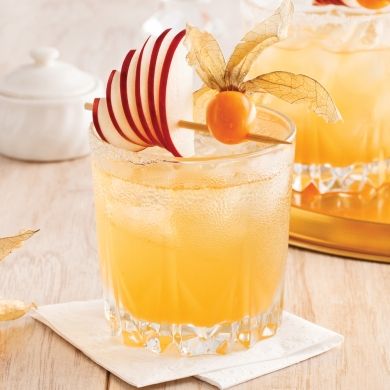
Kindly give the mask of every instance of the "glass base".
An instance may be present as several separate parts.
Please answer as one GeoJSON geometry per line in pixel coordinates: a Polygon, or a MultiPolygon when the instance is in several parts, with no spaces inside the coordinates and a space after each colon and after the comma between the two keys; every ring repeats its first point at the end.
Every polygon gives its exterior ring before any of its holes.
{"type": "Polygon", "coordinates": [[[305,164],[295,163],[294,168],[293,189],[301,193],[312,184],[322,194],[332,192],[343,192],[352,193],[360,192],[368,188],[373,189],[377,189],[385,183],[390,181],[390,159],[369,163],[357,163],[349,166],[341,167],[332,166],[331,164],[305,164]]]}
{"type": "Polygon", "coordinates": [[[138,319],[121,309],[119,314],[111,303],[106,300],[106,307],[105,314],[110,323],[113,335],[122,334],[124,344],[134,347],[142,347],[156,353],[169,352],[178,353],[184,356],[194,356],[208,354],[224,354],[252,347],[256,342],[275,335],[281,322],[283,307],[283,292],[281,288],[276,295],[272,306],[265,312],[253,317],[246,317],[238,321],[220,323],[210,327],[195,326],[190,324],[162,324],[138,319]],[[120,321],[116,320],[120,314],[120,321]]]}

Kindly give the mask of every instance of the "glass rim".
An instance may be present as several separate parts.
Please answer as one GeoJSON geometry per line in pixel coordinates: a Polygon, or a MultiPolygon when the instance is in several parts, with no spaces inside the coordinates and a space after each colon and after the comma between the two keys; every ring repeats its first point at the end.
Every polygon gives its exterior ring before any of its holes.
{"type": "MultiPolygon", "coordinates": [[[[138,152],[129,151],[105,142],[100,139],[96,136],[95,131],[91,131],[91,136],[94,138],[94,141],[106,148],[109,148],[116,151],[119,156],[123,156],[122,160],[134,163],[138,163],[136,161],[132,161],[130,156],[132,156],[134,160],[138,159],[140,160],[139,164],[146,165],[156,163],[168,164],[167,163],[181,164],[185,165],[190,164],[204,163],[222,161],[230,161],[240,160],[257,157],[267,154],[284,147],[293,147],[296,135],[296,125],[288,116],[276,110],[262,105],[258,105],[257,108],[267,112],[276,117],[282,119],[288,132],[286,136],[281,138],[282,140],[291,142],[291,145],[281,144],[275,144],[265,145],[257,150],[233,154],[227,154],[204,156],[183,157],[167,156],[160,156],[152,152],[146,154],[142,156],[137,156],[138,152]]],[[[91,123],[91,130],[93,129],[93,123],[91,123]]]]}
{"type": "MultiPolygon", "coordinates": [[[[311,5],[301,4],[294,2],[294,12],[293,17],[297,13],[304,13],[316,15],[322,15],[326,13],[330,13],[337,10],[337,13],[332,14],[332,17],[342,16],[357,17],[381,17],[390,15],[390,6],[385,7],[381,9],[370,9],[362,7],[358,8],[353,8],[345,6],[330,4],[317,6],[312,4],[311,5]]],[[[242,1],[259,8],[266,10],[273,11],[276,9],[272,4],[264,2],[261,3],[256,0],[242,0],[242,1]]]]}

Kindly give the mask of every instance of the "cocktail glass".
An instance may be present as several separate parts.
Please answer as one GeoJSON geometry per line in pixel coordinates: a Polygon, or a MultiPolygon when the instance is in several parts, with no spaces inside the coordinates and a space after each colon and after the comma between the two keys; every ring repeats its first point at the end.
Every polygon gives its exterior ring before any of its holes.
{"type": "MultiPolygon", "coordinates": [[[[280,323],[283,304],[283,280],[287,254],[292,165],[294,156],[294,144],[266,146],[249,142],[233,146],[223,145],[208,136],[196,136],[197,157],[176,159],[157,147],[134,153],[116,148],[99,140],[92,134],[92,155],[99,254],[105,294],[106,315],[115,334],[122,334],[125,343],[158,352],[173,349],[184,355],[223,353],[251,346],[257,341],[275,334],[280,323]]],[[[282,115],[264,107],[258,114],[261,119],[263,133],[294,141],[295,129],[291,121],[282,115]]]]}
{"type": "MultiPolygon", "coordinates": [[[[270,96],[265,96],[262,102],[289,115],[297,125],[297,143],[293,187],[297,191],[303,191],[312,184],[322,193],[333,192],[360,192],[366,190],[377,189],[390,180],[390,9],[374,10],[331,5],[325,6],[312,6],[312,0],[296,0],[294,19],[287,39],[265,50],[254,65],[252,77],[259,73],[280,70],[306,74],[321,82],[331,94],[343,117],[341,122],[329,125],[316,115],[309,112],[303,106],[290,105],[270,96]]],[[[249,27],[273,11],[274,3],[267,0],[242,0],[241,5],[245,24],[249,27]]]]}

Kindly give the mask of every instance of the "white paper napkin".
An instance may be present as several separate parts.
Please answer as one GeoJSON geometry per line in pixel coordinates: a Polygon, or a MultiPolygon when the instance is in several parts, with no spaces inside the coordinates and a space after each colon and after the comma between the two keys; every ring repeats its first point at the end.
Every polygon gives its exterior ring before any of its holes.
{"type": "Polygon", "coordinates": [[[94,361],[129,384],[140,387],[173,380],[191,376],[195,376],[220,388],[224,389],[304,360],[324,352],[342,343],[343,337],[336,333],[309,322],[289,313],[284,312],[282,325],[276,336],[259,343],[249,350],[221,356],[181,357],[165,354],[158,355],[140,348],[133,348],[123,345],[119,337],[111,337],[110,330],[103,314],[103,303],[100,299],[95,301],[84,301],[42,306],[32,313],[32,317],[48,326],[94,361]]]}

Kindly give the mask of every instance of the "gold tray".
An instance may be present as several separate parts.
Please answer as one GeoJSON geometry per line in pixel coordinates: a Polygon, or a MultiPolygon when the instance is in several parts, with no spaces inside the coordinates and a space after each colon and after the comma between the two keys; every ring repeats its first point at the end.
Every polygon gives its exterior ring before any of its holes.
{"type": "Polygon", "coordinates": [[[312,186],[302,193],[293,193],[290,228],[290,244],[302,248],[330,254],[360,259],[390,263],[390,185],[382,188],[377,192],[367,190],[359,194],[330,194],[320,195],[312,186]]]}

